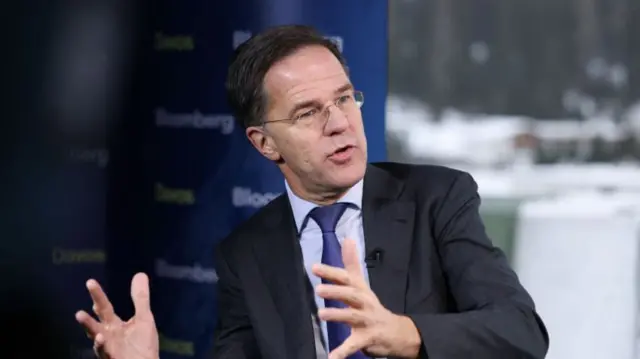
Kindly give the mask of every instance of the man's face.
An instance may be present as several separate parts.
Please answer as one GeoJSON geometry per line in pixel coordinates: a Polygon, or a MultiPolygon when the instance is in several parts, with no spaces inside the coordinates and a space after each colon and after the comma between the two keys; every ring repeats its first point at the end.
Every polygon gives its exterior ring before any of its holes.
{"type": "Polygon", "coordinates": [[[248,128],[247,134],[256,148],[268,158],[277,162],[291,186],[299,187],[305,191],[328,191],[347,188],[359,181],[364,175],[367,159],[367,146],[360,108],[353,102],[354,90],[341,63],[329,50],[319,46],[304,47],[276,64],[266,74],[264,85],[267,97],[266,124],[262,127],[248,128]],[[279,120],[295,118],[301,116],[299,121],[281,121],[279,120]]]}

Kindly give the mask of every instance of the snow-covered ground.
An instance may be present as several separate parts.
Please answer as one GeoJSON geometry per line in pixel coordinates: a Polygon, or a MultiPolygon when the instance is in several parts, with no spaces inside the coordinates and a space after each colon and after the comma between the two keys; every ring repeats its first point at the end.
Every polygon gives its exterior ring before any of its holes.
{"type": "Polygon", "coordinates": [[[595,191],[602,192],[613,192],[626,191],[640,193],[640,166],[628,164],[621,165],[613,164],[559,164],[557,165],[538,165],[528,168],[511,168],[499,170],[479,167],[457,167],[463,170],[470,172],[478,184],[480,193],[483,197],[498,198],[521,198],[553,195],[562,193],[595,191]]]}
{"type": "Polygon", "coordinates": [[[632,133],[640,137],[640,103],[631,107],[622,116],[623,123],[619,125],[614,122],[612,115],[606,114],[595,114],[587,120],[579,121],[572,119],[560,119],[540,121],[525,117],[475,114],[464,113],[454,109],[445,110],[437,122],[429,108],[415,101],[390,96],[387,101],[386,127],[388,135],[397,141],[412,160],[436,160],[441,163],[452,164],[463,164],[484,167],[502,166],[515,164],[523,153],[516,151],[516,138],[523,135],[530,135],[547,142],[566,141],[587,141],[597,137],[610,142],[620,141],[625,136],[632,133]]]}
{"type": "Polygon", "coordinates": [[[627,191],[640,192],[640,163],[614,164],[572,164],[534,165],[531,158],[519,166],[518,156],[531,156],[526,150],[516,148],[515,139],[524,134],[531,134],[544,141],[573,141],[587,140],[597,136],[607,141],[619,141],[626,132],[632,131],[640,135],[640,104],[631,107],[623,116],[624,125],[617,125],[610,117],[599,115],[585,121],[569,120],[553,120],[537,121],[523,117],[466,114],[455,110],[446,110],[437,122],[429,108],[418,103],[390,96],[387,105],[387,133],[401,145],[412,161],[431,160],[468,171],[472,174],[478,183],[481,194],[486,197],[497,198],[519,198],[581,191],[627,191]]]}
{"type": "Polygon", "coordinates": [[[402,144],[409,155],[415,158],[436,158],[441,161],[450,163],[467,162],[486,166],[505,161],[512,157],[513,149],[513,142],[516,135],[527,133],[529,121],[525,118],[501,116],[472,116],[453,110],[446,111],[442,116],[440,121],[435,121],[429,109],[417,103],[413,103],[395,98],[390,98],[387,103],[387,110],[386,123],[387,133],[394,137],[402,144]]]}

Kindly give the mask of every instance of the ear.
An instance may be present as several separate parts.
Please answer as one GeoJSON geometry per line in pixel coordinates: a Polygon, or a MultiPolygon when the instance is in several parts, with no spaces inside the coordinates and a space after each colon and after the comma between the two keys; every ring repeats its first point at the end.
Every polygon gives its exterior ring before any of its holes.
{"type": "Polygon", "coordinates": [[[281,156],[275,144],[273,139],[270,135],[265,132],[264,128],[255,126],[246,128],[246,135],[249,140],[254,147],[265,157],[270,160],[276,162],[280,160],[281,156]]]}

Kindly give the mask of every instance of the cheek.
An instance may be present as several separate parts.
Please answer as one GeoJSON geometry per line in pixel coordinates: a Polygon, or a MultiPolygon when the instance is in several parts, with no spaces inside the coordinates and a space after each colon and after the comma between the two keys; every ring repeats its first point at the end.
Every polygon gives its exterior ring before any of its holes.
{"type": "Polygon", "coordinates": [[[286,153],[286,158],[290,159],[293,162],[298,164],[298,166],[302,166],[306,167],[316,162],[318,155],[317,150],[318,146],[314,146],[314,142],[310,139],[306,139],[300,135],[296,140],[287,141],[284,152],[286,153]]]}
{"type": "Polygon", "coordinates": [[[365,137],[364,125],[362,121],[362,117],[355,119],[352,123],[352,128],[354,132],[358,139],[361,139],[365,137]]]}
{"type": "Polygon", "coordinates": [[[319,156],[317,148],[309,143],[303,143],[299,148],[298,155],[303,162],[311,169],[319,160],[319,156]]]}

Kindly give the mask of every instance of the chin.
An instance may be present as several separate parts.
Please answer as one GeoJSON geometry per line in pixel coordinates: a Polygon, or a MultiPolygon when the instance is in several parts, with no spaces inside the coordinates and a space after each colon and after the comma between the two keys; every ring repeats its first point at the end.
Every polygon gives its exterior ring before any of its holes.
{"type": "Polygon", "coordinates": [[[353,163],[348,166],[342,167],[335,170],[334,175],[332,179],[333,184],[337,187],[341,188],[345,188],[350,187],[354,185],[363,178],[366,170],[366,162],[362,161],[358,161],[353,163]]]}

